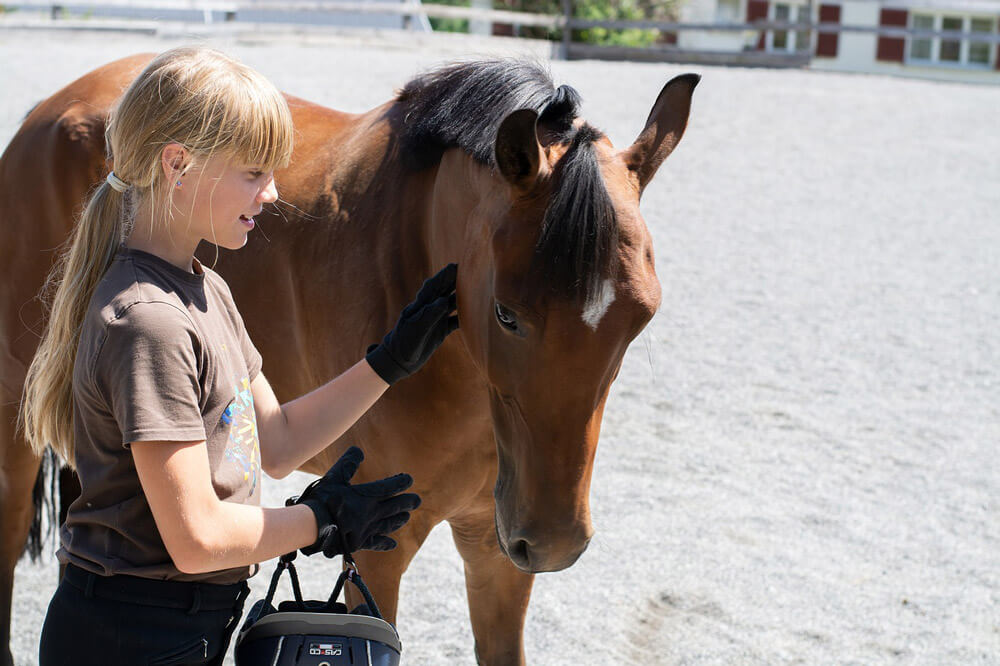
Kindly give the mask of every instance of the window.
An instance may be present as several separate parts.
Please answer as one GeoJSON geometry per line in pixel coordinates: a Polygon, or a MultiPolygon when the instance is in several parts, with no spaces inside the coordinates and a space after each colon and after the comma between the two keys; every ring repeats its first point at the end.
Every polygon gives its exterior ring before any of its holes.
{"type": "MultiPolygon", "coordinates": [[[[940,45],[939,60],[946,62],[961,62],[961,40],[948,39],[942,38],[940,45]]],[[[963,21],[962,17],[944,16],[942,22],[942,31],[954,31],[961,32],[963,29],[963,21]]]]}
{"type": "MultiPolygon", "coordinates": [[[[948,36],[940,37],[910,36],[907,53],[909,63],[937,63],[954,66],[964,66],[972,68],[989,68],[992,63],[994,49],[993,43],[976,41],[948,36]]],[[[994,34],[997,19],[991,17],[974,17],[951,14],[944,15],[913,13],[911,23],[913,29],[963,33],[994,34]]]]}
{"type": "MultiPolygon", "coordinates": [[[[800,30],[795,32],[795,50],[800,51],[809,50],[810,46],[809,41],[809,32],[806,30],[800,30]]],[[[797,20],[796,22],[800,24],[808,23],[809,19],[807,6],[799,6],[798,11],[797,20]]]]}
{"type": "MultiPolygon", "coordinates": [[[[774,30],[772,45],[774,50],[787,50],[787,31],[781,30],[774,30]]],[[[775,4],[774,13],[774,18],[776,22],[788,22],[791,8],[786,4],[775,4]]]]}
{"type": "MultiPolygon", "coordinates": [[[[988,42],[976,42],[970,41],[968,59],[970,63],[984,65],[990,65],[990,53],[992,44],[988,42]]],[[[970,32],[977,33],[984,33],[989,34],[993,33],[993,19],[985,18],[972,18],[970,32]]]]}
{"type": "Polygon", "coordinates": [[[739,0],[718,0],[716,11],[716,21],[720,23],[728,23],[739,22],[740,16],[740,5],[739,0]]]}
{"type": "MultiPolygon", "coordinates": [[[[790,52],[810,50],[810,35],[808,30],[796,30],[790,35],[788,30],[777,29],[769,32],[768,39],[768,50],[790,52]]],[[[807,24],[809,20],[809,7],[805,5],[782,3],[774,3],[773,12],[770,20],[776,22],[807,24]]]]}
{"type": "MultiPolygon", "coordinates": [[[[932,56],[932,38],[915,37],[911,39],[910,58],[921,60],[930,60],[932,56]]],[[[913,15],[913,29],[934,30],[934,17],[930,15],[913,15]]]]}

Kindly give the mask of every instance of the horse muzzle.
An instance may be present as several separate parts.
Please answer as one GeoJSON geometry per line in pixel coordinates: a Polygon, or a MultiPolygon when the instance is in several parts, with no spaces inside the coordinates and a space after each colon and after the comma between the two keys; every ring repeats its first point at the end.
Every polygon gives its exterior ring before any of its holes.
{"type": "Polygon", "coordinates": [[[530,574],[559,571],[568,568],[574,564],[587,548],[594,532],[589,526],[567,530],[529,530],[521,528],[515,528],[506,535],[501,531],[498,520],[497,537],[501,551],[521,570],[530,574]]]}

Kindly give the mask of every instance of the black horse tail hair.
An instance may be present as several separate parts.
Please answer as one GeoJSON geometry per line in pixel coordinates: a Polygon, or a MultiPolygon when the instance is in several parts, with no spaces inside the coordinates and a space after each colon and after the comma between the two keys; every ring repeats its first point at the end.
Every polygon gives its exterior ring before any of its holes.
{"type": "Polygon", "coordinates": [[[60,487],[60,473],[61,465],[58,457],[50,447],[45,449],[32,492],[33,516],[24,551],[33,563],[39,560],[47,536],[54,539],[59,524],[60,514],[58,499],[60,487]],[[42,530],[43,518],[47,518],[48,528],[44,535],[42,530]]]}

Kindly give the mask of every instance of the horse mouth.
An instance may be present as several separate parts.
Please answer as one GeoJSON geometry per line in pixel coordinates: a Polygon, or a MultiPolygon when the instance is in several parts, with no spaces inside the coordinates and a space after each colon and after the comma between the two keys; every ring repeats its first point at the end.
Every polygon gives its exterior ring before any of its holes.
{"type": "Polygon", "coordinates": [[[581,544],[577,544],[557,558],[551,556],[551,550],[542,545],[534,544],[525,538],[504,539],[501,534],[497,519],[494,520],[495,531],[498,545],[502,553],[521,571],[528,574],[534,574],[561,571],[573,565],[586,550],[592,537],[587,537],[581,544]]]}

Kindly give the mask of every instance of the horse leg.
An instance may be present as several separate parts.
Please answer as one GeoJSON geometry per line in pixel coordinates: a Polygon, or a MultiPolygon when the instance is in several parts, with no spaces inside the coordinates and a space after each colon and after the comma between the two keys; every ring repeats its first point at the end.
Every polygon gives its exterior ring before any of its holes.
{"type": "Polygon", "coordinates": [[[500,551],[495,530],[493,508],[491,503],[490,508],[475,515],[449,521],[456,546],[464,562],[467,593],[475,645],[477,663],[481,666],[522,666],[526,663],[523,642],[523,629],[534,576],[521,571],[500,551]]]}
{"type": "Polygon", "coordinates": [[[23,552],[33,516],[32,490],[41,462],[22,438],[14,435],[18,401],[4,401],[0,408],[0,647],[0,666],[13,666],[13,658],[10,649],[10,631],[14,575],[15,567],[23,552]]]}
{"type": "MultiPolygon", "coordinates": [[[[402,575],[405,571],[437,521],[433,519],[421,517],[418,510],[412,516],[406,527],[390,536],[397,541],[397,547],[390,551],[383,552],[361,551],[354,553],[353,557],[364,580],[386,621],[395,624],[398,607],[399,588],[402,575]]],[[[346,584],[346,595],[349,611],[364,601],[362,595],[350,584],[346,584]]]]}

